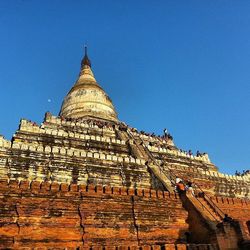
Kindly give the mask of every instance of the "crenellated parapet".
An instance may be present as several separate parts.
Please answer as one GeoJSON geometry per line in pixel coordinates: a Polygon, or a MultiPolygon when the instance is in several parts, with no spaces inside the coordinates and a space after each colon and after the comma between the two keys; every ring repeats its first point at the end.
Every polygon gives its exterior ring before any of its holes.
{"type": "Polygon", "coordinates": [[[10,248],[19,249],[23,247],[44,247],[60,249],[71,248],[91,248],[121,246],[121,247],[132,246],[156,245],[160,240],[162,245],[167,244],[174,246],[181,239],[185,239],[184,232],[188,230],[187,217],[187,212],[183,210],[181,200],[176,194],[148,189],[134,189],[122,187],[117,187],[94,185],[81,185],[51,182],[23,181],[2,180],[0,183],[0,216],[5,218],[1,226],[0,231],[1,239],[5,239],[2,246],[10,248]],[[61,236],[66,234],[66,238],[61,236]]]}
{"type": "Polygon", "coordinates": [[[66,195],[71,195],[81,197],[81,195],[93,195],[91,194],[100,195],[111,195],[118,196],[116,195],[127,196],[133,196],[149,198],[156,199],[177,200],[179,203],[179,196],[175,193],[171,193],[167,191],[156,190],[152,189],[138,189],[123,187],[115,187],[109,186],[95,185],[91,184],[87,185],[68,183],[53,182],[47,181],[22,180],[0,179],[0,190],[5,189],[6,191],[9,189],[15,189],[17,194],[21,192],[39,193],[47,196],[54,195],[55,192],[66,195]]]}
{"type": "MultiPolygon", "coordinates": [[[[132,157],[133,156],[126,156],[117,154],[113,154],[94,152],[83,150],[76,148],[72,148],[74,147],[69,148],[54,146],[44,146],[37,144],[28,143],[24,143],[16,141],[15,140],[11,148],[18,150],[33,152],[48,154],[53,154],[53,156],[60,155],[71,157],[73,156],[81,158],[92,158],[96,159],[105,160],[118,163],[128,163],[141,165],[145,165],[145,160],[132,157]]],[[[116,144],[118,142],[116,140],[115,142],[116,144]]],[[[121,143],[117,144],[125,145],[121,143]]],[[[107,141],[110,142],[112,141],[107,141]]]]}
{"type": "Polygon", "coordinates": [[[10,141],[6,139],[2,136],[0,134],[0,151],[2,147],[2,149],[7,149],[11,147],[11,141],[10,141]]]}
{"type": "MultiPolygon", "coordinates": [[[[143,245],[139,247],[139,246],[129,244],[129,243],[126,245],[120,245],[118,242],[117,244],[109,247],[109,249],[114,250],[118,249],[127,250],[133,249],[148,250],[150,249],[155,250],[160,250],[164,247],[167,250],[182,250],[191,249],[195,250],[206,249],[212,250],[217,249],[217,245],[215,244],[176,244],[150,245],[143,245]]],[[[95,246],[93,247],[85,247],[81,248],[77,247],[67,247],[67,249],[74,250],[84,249],[85,250],[103,250],[103,246],[95,246]]],[[[28,250],[34,250],[34,248],[32,247],[26,247],[23,249],[28,250]]],[[[48,247],[42,247],[43,250],[49,250],[52,248],[48,247]]],[[[58,248],[56,249],[64,250],[65,248],[61,247],[63,248],[58,248]]]]}

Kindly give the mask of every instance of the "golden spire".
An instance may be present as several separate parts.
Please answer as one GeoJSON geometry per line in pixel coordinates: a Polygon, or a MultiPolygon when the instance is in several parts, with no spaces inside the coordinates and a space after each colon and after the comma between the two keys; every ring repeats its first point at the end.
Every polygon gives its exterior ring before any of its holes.
{"type": "Polygon", "coordinates": [[[78,81],[77,80],[76,85],[78,85],[82,83],[86,83],[87,81],[91,81],[92,83],[96,83],[97,85],[96,78],[95,80],[94,75],[91,69],[91,62],[89,58],[88,59],[87,51],[87,47],[85,44],[85,54],[81,62],[81,68],[78,81]]]}
{"type": "Polygon", "coordinates": [[[82,68],[86,65],[90,67],[91,69],[91,62],[88,57],[87,52],[87,46],[85,45],[84,47],[85,51],[85,55],[81,62],[81,68],[82,68]]]}
{"type": "Polygon", "coordinates": [[[91,69],[91,63],[88,57],[87,52],[87,48],[85,45],[85,53],[84,57],[81,62],[81,69],[78,80],[76,82],[65,98],[61,108],[60,115],[66,118],[80,118],[89,117],[98,118],[111,121],[117,121],[117,115],[111,100],[97,82],[91,69]]]}

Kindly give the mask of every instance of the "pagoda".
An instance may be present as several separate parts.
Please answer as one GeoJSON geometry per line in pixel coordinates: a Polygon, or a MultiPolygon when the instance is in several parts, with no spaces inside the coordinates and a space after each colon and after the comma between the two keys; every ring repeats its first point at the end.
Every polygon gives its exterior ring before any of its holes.
{"type": "Polygon", "coordinates": [[[43,123],[39,124],[26,119],[21,119],[18,129],[10,141],[0,137],[0,249],[125,249],[178,249],[249,249],[250,233],[250,174],[239,176],[222,174],[210,160],[208,154],[202,153],[195,155],[182,151],[174,144],[173,137],[167,132],[160,136],[140,131],[119,120],[112,101],[96,80],[85,47],[85,54],[82,60],[79,77],[64,99],[58,116],[46,112],[43,123]],[[178,190],[178,183],[189,186],[187,191],[178,190]]]}

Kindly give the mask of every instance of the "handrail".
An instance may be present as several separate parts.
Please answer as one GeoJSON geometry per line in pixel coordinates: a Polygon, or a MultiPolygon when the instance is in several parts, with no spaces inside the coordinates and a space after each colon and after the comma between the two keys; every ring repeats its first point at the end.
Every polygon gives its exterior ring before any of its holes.
{"type": "MultiPolygon", "coordinates": [[[[174,184],[175,186],[175,180],[177,176],[176,176],[168,166],[166,166],[168,170],[168,175],[156,161],[154,157],[150,151],[145,144],[143,140],[140,136],[138,136],[141,141],[142,144],[141,144],[151,159],[159,168],[161,173],[162,173],[169,179],[173,186],[174,184]]],[[[204,194],[204,198],[209,204],[217,215],[223,219],[224,216],[223,217],[220,213],[224,214],[222,210],[214,203],[201,188],[201,187],[196,184],[196,185],[201,191],[204,194]],[[207,196],[208,197],[208,201],[207,199],[205,196],[207,196]],[[219,212],[217,211],[218,209],[219,211],[219,212]]],[[[132,138],[136,145],[139,150],[140,151],[141,151],[132,133],[131,133],[129,128],[127,128],[127,134],[128,134],[130,138],[132,138]]],[[[217,221],[218,221],[215,217],[209,210],[209,209],[202,204],[201,201],[194,196],[194,197],[202,206],[202,208],[205,208],[213,218],[217,221]]]]}
{"type": "MultiPolygon", "coordinates": [[[[156,161],[154,157],[147,147],[144,143],[143,139],[139,136],[140,141],[141,139],[142,145],[143,146],[145,147],[144,148],[147,152],[147,153],[151,159],[156,165],[160,167],[158,163],[156,161]]],[[[128,127],[127,131],[130,137],[132,137],[132,138],[136,144],[139,150],[141,151],[137,144],[137,143],[133,135],[129,130],[129,129],[128,127]]],[[[171,172],[170,168],[169,171],[171,172]]]]}
{"type": "Polygon", "coordinates": [[[206,196],[204,198],[209,205],[209,206],[213,208],[216,214],[223,220],[225,216],[225,213],[216,205],[215,204],[208,195],[204,195],[206,196]],[[217,211],[218,210],[220,211],[217,211]]]}
{"type": "Polygon", "coordinates": [[[196,185],[200,190],[204,196],[203,198],[205,199],[214,210],[218,215],[220,217],[223,219],[224,218],[224,214],[225,214],[211,199],[202,189],[199,185],[196,185]],[[219,211],[216,211],[217,210],[219,211]]]}
{"type": "Polygon", "coordinates": [[[201,205],[203,210],[205,210],[216,220],[214,221],[220,222],[210,211],[206,206],[204,206],[202,202],[194,196],[193,196],[201,205]]]}
{"type": "MultiPolygon", "coordinates": [[[[174,186],[173,184],[176,182],[173,183],[166,173],[165,174],[162,170],[162,169],[156,161],[153,155],[152,154],[144,144],[144,142],[140,136],[139,137],[140,139],[142,144],[141,144],[149,157],[155,164],[155,165],[159,167],[161,175],[162,173],[163,172],[163,173],[166,177],[169,181],[170,179],[171,184],[174,186]]],[[[132,140],[133,138],[133,142],[134,141],[136,145],[139,150],[140,151],[141,151],[140,147],[139,147],[137,142],[135,138],[134,139],[134,135],[130,132],[129,128],[127,128],[127,133],[132,140]]]]}

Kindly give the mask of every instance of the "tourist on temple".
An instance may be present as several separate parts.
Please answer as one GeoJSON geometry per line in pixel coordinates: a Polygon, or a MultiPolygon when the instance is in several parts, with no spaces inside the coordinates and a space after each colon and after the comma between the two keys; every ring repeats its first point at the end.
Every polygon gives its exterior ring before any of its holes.
{"type": "Polygon", "coordinates": [[[182,179],[178,177],[176,177],[176,184],[182,181],[182,179]]]}
{"type": "Polygon", "coordinates": [[[188,181],[186,187],[185,187],[187,191],[189,191],[194,197],[195,193],[194,195],[194,190],[192,185],[193,185],[191,181],[188,181]]]}
{"type": "Polygon", "coordinates": [[[232,218],[227,215],[229,214],[225,214],[225,217],[223,218],[223,222],[228,222],[229,223],[233,222],[233,219],[232,218]]]}
{"type": "Polygon", "coordinates": [[[240,171],[239,173],[236,169],[235,175],[238,176],[240,176],[240,171]]]}
{"type": "Polygon", "coordinates": [[[165,127],[163,131],[164,132],[164,136],[167,137],[168,135],[167,129],[165,127]]]}
{"type": "Polygon", "coordinates": [[[169,140],[173,140],[173,136],[172,135],[168,133],[167,137],[169,140]]]}
{"type": "Polygon", "coordinates": [[[176,184],[176,189],[179,194],[182,194],[186,192],[186,189],[184,184],[183,181],[180,181],[180,182],[176,184]]]}

